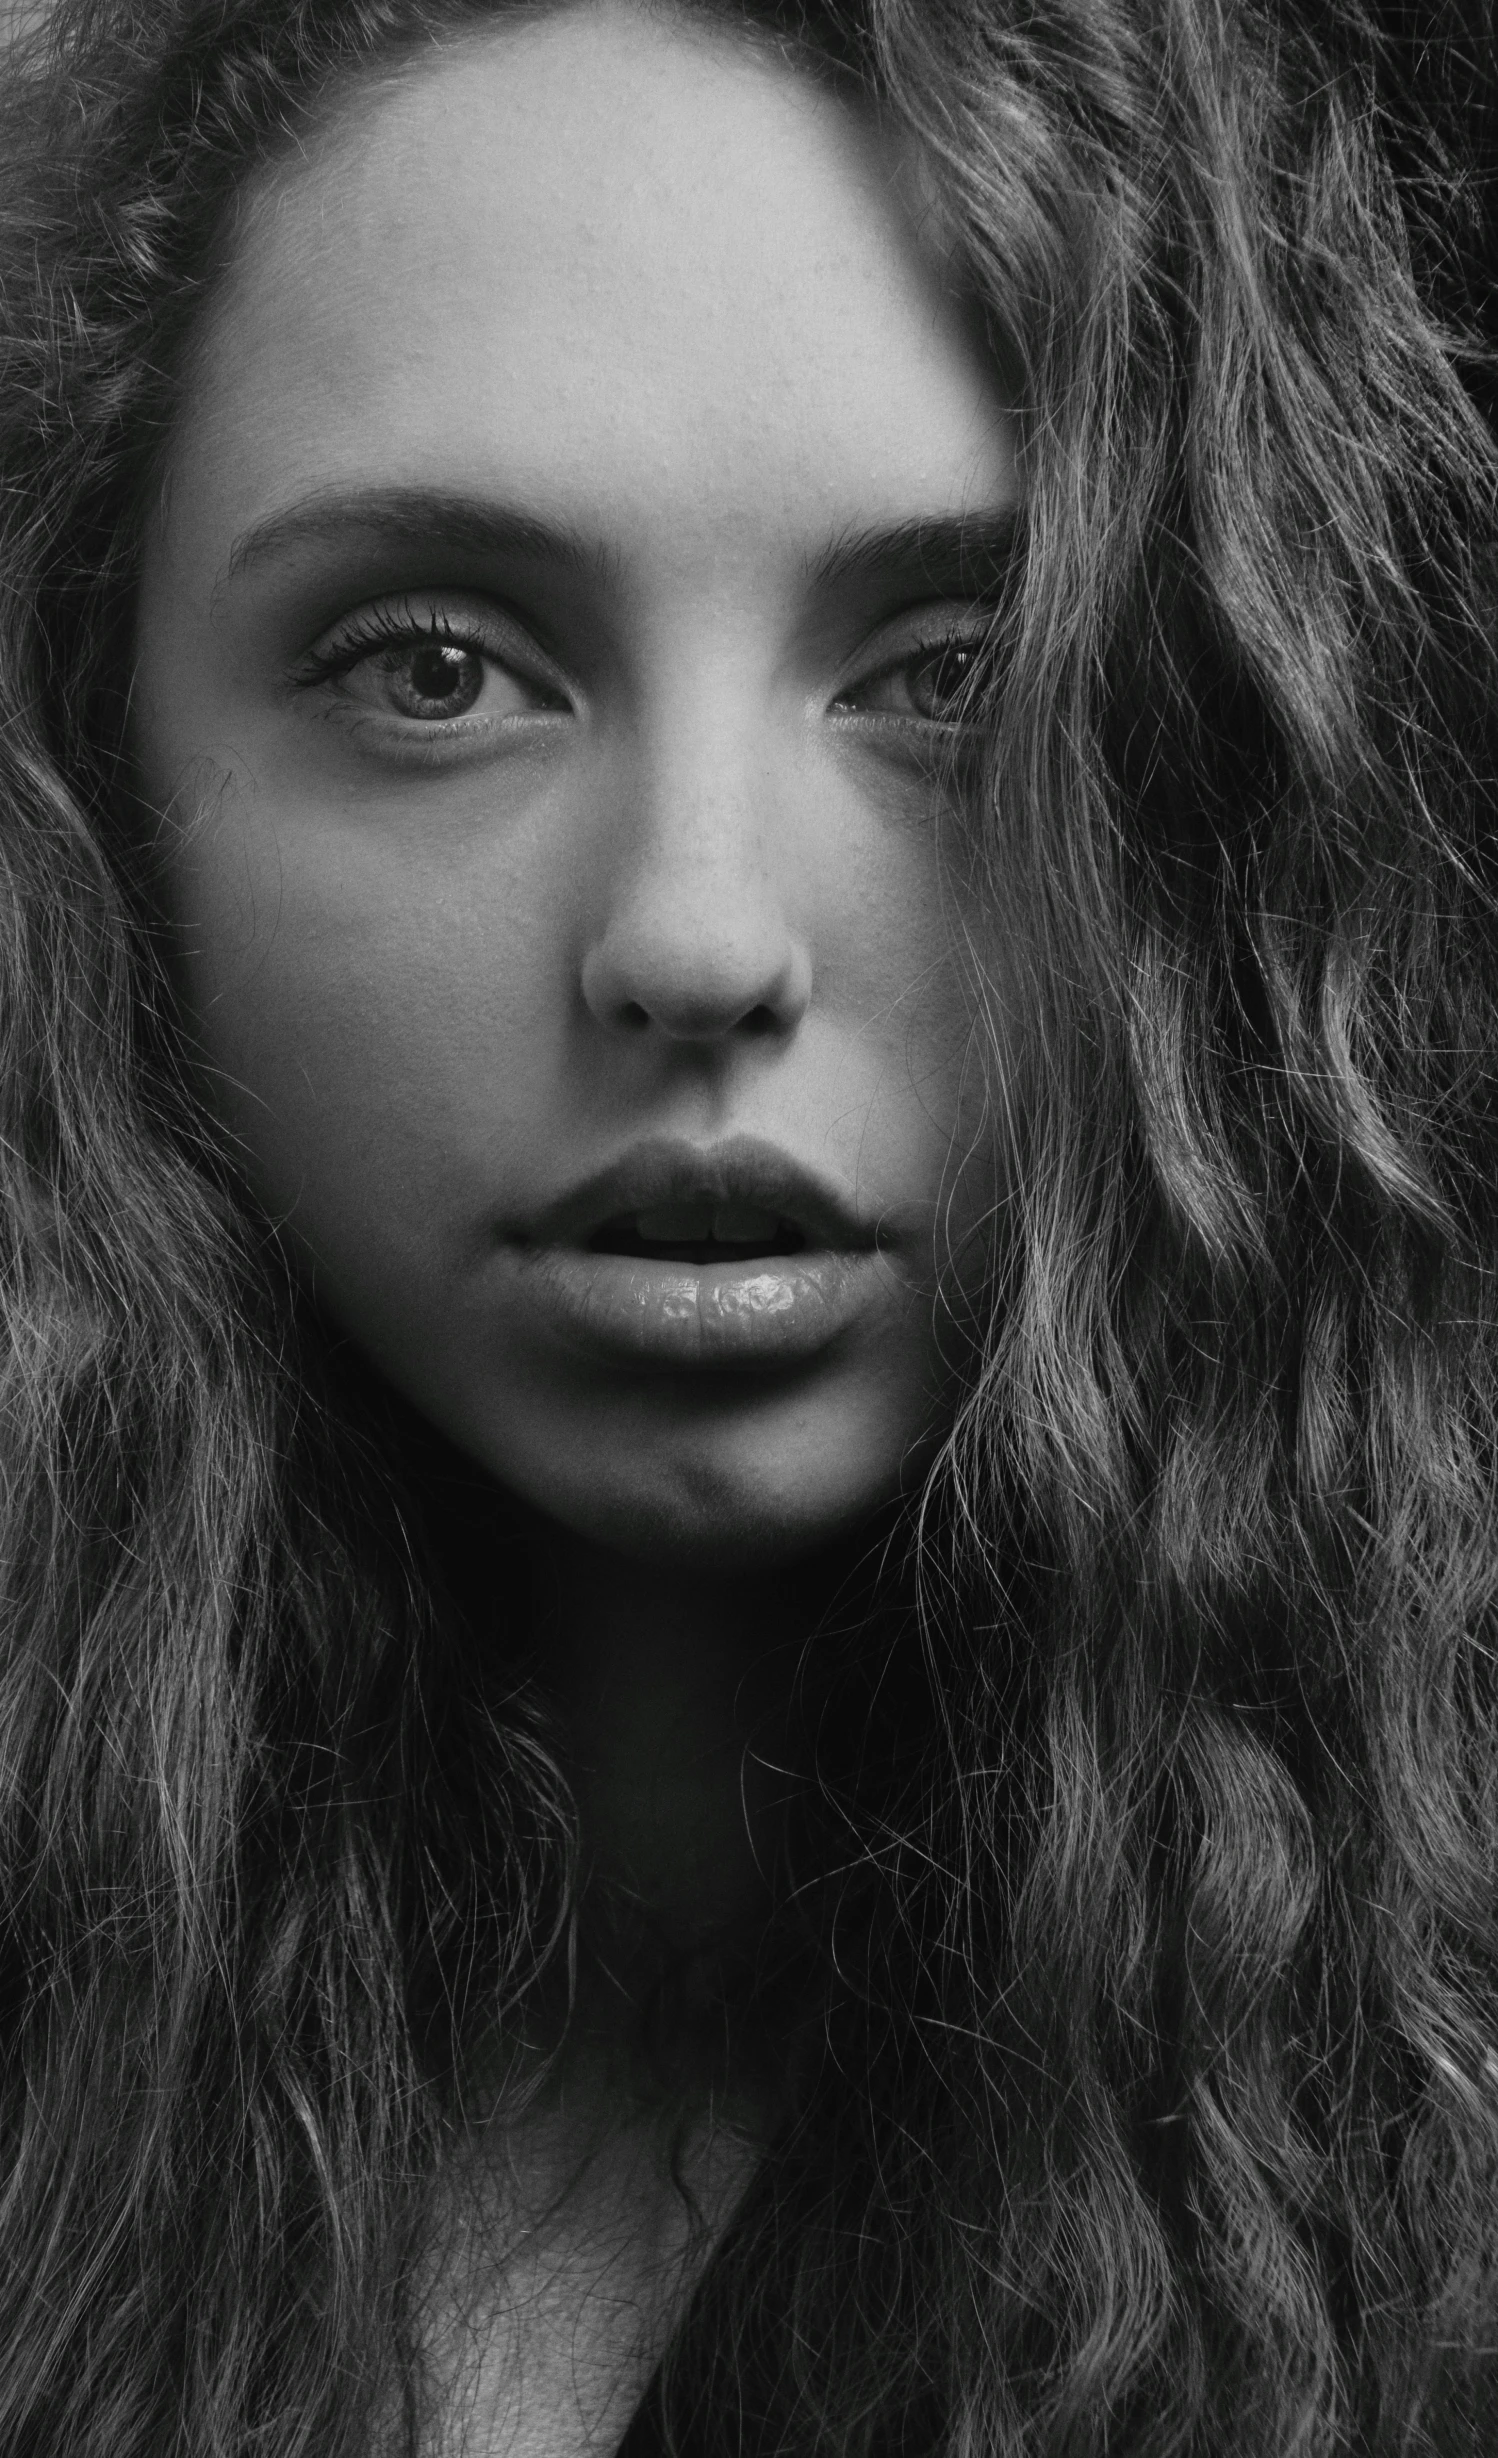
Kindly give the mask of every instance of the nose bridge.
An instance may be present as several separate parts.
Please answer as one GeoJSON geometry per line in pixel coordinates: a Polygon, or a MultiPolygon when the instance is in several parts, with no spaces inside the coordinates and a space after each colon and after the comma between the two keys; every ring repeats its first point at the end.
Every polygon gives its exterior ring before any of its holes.
{"type": "Polygon", "coordinates": [[[741,1029],[791,1028],[804,1010],[810,991],[810,957],[797,926],[780,809],[781,790],[765,725],[727,677],[714,689],[700,676],[697,690],[655,713],[637,733],[631,790],[606,816],[608,890],[601,925],[584,963],[584,995],[596,1017],[614,1026],[650,1024],[671,1038],[714,1038],[741,1029]]]}

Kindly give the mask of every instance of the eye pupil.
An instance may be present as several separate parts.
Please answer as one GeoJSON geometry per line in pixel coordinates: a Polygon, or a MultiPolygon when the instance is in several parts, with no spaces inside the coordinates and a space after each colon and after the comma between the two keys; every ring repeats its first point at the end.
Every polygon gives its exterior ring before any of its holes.
{"type": "Polygon", "coordinates": [[[464,660],[458,653],[445,646],[417,649],[412,662],[412,683],[419,696],[441,698],[447,696],[462,685],[464,660]]]}
{"type": "Polygon", "coordinates": [[[400,678],[413,701],[440,708],[443,714],[462,713],[476,701],[483,677],[482,663],[473,651],[453,642],[433,641],[406,651],[400,661],[404,671],[400,678]]]}
{"type": "Polygon", "coordinates": [[[917,661],[911,669],[910,682],[912,696],[921,714],[929,718],[945,719],[955,714],[975,671],[978,653],[972,644],[952,642],[942,645],[917,661]]]}

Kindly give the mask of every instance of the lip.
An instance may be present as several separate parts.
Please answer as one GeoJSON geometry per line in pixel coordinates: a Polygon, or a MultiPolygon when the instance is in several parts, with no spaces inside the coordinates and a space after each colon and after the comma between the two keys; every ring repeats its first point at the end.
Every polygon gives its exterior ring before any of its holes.
{"type": "Polygon", "coordinates": [[[606,1222],[620,1214],[699,1199],[720,1203],[737,1200],[792,1220],[805,1236],[808,1248],[840,1252],[874,1251],[876,1233],[826,1181],[763,1139],[739,1136],[705,1148],[676,1139],[657,1138],[636,1147],[547,1206],[517,1232],[519,1243],[536,1247],[582,1247],[606,1222]]]}
{"type": "Polygon", "coordinates": [[[764,1370],[810,1360],[847,1332],[872,1301],[881,1275],[877,1233],[838,1192],[787,1154],[755,1138],[735,1138],[707,1148],[661,1138],[641,1145],[558,1198],[506,1237],[506,1247],[530,1300],[557,1337],[603,1362],[676,1368],[764,1370]],[[618,1215],[702,1199],[748,1204],[793,1223],[807,1242],[797,1253],[697,1264],[591,1251],[588,1240],[618,1215]]]}

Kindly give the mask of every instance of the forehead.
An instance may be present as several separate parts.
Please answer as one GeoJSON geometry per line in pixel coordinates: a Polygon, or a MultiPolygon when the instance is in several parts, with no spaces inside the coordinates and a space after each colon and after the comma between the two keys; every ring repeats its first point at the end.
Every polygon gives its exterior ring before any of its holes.
{"type": "Polygon", "coordinates": [[[172,510],[226,540],[308,494],[365,485],[493,492],[621,542],[656,543],[664,493],[683,539],[705,522],[722,555],[786,523],[903,517],[1003,495],[1010,485],[1010,440],[991,369],[915,203],[916,185],[894,141],[842,98],[742,41],[612,0],[487,28],[349,91],[302,153],[264,173],[246,198],[226,274],[202,340],[173,459],[172,510]]]}

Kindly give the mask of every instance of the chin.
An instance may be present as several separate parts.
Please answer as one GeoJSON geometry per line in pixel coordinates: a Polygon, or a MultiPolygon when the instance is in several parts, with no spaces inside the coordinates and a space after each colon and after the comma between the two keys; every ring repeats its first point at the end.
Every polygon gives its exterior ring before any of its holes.
{"type": "Polygon", "coordinates": [[[715,1477],[701,1470],[658,1481],[635,1480],[534,1496],[549,1518],[585,1539],[642,1564],[709,1576],[766,1573],[792,1566],[847,1538],[899,1495],[900,1477],[809,1491],[804,1480],[794,1490],[771,1477],[752,1484],[715,1477]]]}

